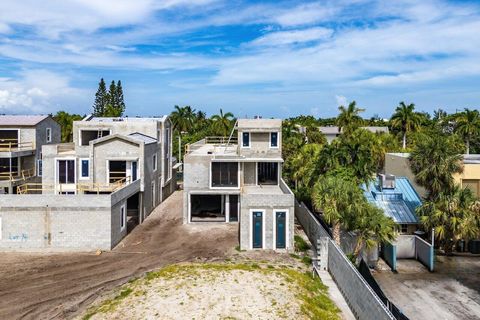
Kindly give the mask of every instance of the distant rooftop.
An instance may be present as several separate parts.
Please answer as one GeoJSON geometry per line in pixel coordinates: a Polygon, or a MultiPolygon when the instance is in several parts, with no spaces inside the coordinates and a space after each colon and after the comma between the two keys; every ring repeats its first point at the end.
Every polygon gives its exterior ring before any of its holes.
{"type": "MultiPolygon", "coordinates": [[[[323,126],[319,127],[319,129],[322,133],[327,134],[337,134],[341,133],[338,126],[323,126]]],[[[388,127],[372,126],[363,126],[365,127],[361,127],[361,128],[369,131],[375,133],[379,132],[383,132],[388,133],[389,131],[388,127]]]]}
{"type": "Polygon", "coordinates": [[[261,119],[238,119],[238,122],[237,127],[240,129],[256,129],[260,130],[267,129],[281,129],[282,125],[282,120],[280,119],[263,119],[259,118],[261,119]]]}
{"type": "Polygon", "coordinates": [[[393,219],[396,224],[418,224],[419,221],[415,213],[416,208],[421,205],[421,199],[407,178],[403,177],[395,177],[395,188],[392,189],[380,188],[378,182],[371,182],[368,187],[363,186],[365,196],[367,200],[383,210],[385,214],[393,219]]]}
{"type": "MultiPolygon", "coordinates": [[[[466,164],[480,164],[480,154],[465,154],[463,155],[464,161],[462,161],[466,164]]],[[[387,155],[391,155],[400,157],[407,158],[410,156],[410,153],[387,153],[387,155]]]]}
{"type": "Polygon", "coordinates": [[[34,126],[36,125],[45,119],[49,117],[48,115],[0,115],[0,126],[34,126]]]}
{"type": "Polygon", "coordinates": [[[151,121],[159,121],[163,122],[167,119],[166,115],[158,117],[95,117],[91,115],[87,115],[82,121],[103,122],[130,122],[151,121]]]}

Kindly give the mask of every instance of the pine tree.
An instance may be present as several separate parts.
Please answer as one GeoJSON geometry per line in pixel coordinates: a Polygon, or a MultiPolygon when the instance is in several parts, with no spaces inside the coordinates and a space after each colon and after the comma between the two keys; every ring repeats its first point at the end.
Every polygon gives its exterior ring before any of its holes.
{"type": "Polygon", "coordinates": [[[108,97],[108,103],[111,107],[114,111],[115,110],[118,108],[117,95],[117,90],[114,79],[112,81],[109,88],[108,97]]]}
{"type": "Polygon", "coordinates": [[[126,107],[124,101],[123,89],[120,81],[119,79],[117,83],[116,90],[117,97],[116,99],[118,104],[118,108],[121,116],[125,111],[126,107]]]}
{"type": "Polygon", "coordinates": [[[95,100],[93,106],[93,115],[96,116],[104,116],[105,110],[105,108],[108,102],[108,95],[106,89],[106,85],[103,78],[102,77],[99,83],[98,89],[95,95],[95,100]]]}

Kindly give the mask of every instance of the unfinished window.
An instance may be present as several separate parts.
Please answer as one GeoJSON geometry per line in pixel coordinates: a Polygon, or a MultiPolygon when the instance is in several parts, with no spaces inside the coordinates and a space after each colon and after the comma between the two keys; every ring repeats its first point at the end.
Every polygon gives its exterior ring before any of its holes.
{"type": "Polygon", "coordinates": [[[110,131],[108,130],[81,130],[81,145],[84,146],[88,146],[90,141],[110,135],[110,131]]]}
{"type": "Polygon", "coordinates": [[[270,135],[270,147],[273,148],[278,148],[278,132],[271,132],[270,135]]]}
{"type": "Polygon", "coordinates": [[[222,188],[238,188],[238,177],[239,169],[238,162],[212,162],[211,171],[211,187],[222,188]]]}
{"type": "Polygon", "coordinates": [[[403,234],[407,234],[408,232],[408,225],[406,224],[401,224],[400,227],[400,232],[403,234]]]}
{"type": "Polygon", "coordinates": [[[58,182],[61,184],[71,184],[75,183],[75,161],[73,160],[58,160],[58,182]]]}
{"type": "Polygon", "coordinates": [[[278,183],[278,163],[274,162],[259,162],[258,165],[257,173],[258,179],[258,184],[261,185],[277,185],[278,183]]]}
{"type": "Polygon", "coordinates": [[[12,178],[10,177],[15,177],[19,175],[18,170],[18,158],[16,157],[14,158],[0,158],[0,180],[9,180],[12,178]]]}
{"type": "Polygon", "coordinates": [[[49,143],[52,141],[51,130],[51,128],[46,128],[46,142],[49,143]]]}
{"type": "Polygon", "coordinates": [[[225,222],[226,217],[225,212],[225,195],[191,195],[190,206],[191,222],[225,222]]]}
{"type": "Polygon", "coordinates": [[[10,151],[11,148],[17,148],[18,146],[19,131],[17,130],[0,130],[0,151],[10,151]]]}
{"type": "Polygon", "coordinates": [[[43,160],[39,159],[37,161],[37,176],[42,177],[42,161],[43,160]]]}
{"type": "Polygon", "coordinates": [[[246,148],[250,147],[250,133],[248,132],[243,132],[242,135],[242,147],[246,148]]]}
{"type": "Polygon", "coordinates": [[[156,171],[157,169],[157,156],[158,155],[154,154],[152,159],[153,163],[152,165],[153,169],[153,171],[156,171]]]}
{"type": "Polygon", "coordinates": [[[109,161],[109,174],[108,179],[109,183],[114,183],[120,181],[125,181],[126,179],[127,169],[126,171],[127,166],[127,162],[125,161],[111,161],[113,160],[109,161]]]}
{"type": "Polygon", "coordinates": [[[120,207],[122,208],[120,210],[121,220],[121,230],[124,230],[126,225],[126,214],[125,205],[124,205],[120,207]]]}

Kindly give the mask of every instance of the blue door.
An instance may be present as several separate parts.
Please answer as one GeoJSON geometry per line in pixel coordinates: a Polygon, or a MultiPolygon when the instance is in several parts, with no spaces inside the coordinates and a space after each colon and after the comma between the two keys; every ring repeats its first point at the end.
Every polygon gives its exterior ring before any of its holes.
{"type": "Polygon", "coordinates": [[[132,163],[132,182],[137,180],[137,162],[135,161],[133,162],[132,163]]]}
{"type": "Polygon", "coordinates": [[[276,223],[276,248],[286,248],[286,212],[277,212],[275,213],[276,223]]]}
{"type": "Polygon", "coordinates": [[[263,234],[262,236],[263,228],[263,223],[262,218],[263,212],[258,211],[260,212],[253,212],[253,248],[262,248],[263,246],[262,240],[263,234]]]}

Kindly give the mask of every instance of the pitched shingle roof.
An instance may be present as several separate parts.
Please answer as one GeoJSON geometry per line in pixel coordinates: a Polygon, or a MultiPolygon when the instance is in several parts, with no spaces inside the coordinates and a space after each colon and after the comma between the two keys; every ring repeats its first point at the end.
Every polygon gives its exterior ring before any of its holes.
{"type": "Polygon", "coordinates": [[[0,115],[0,126],[34,126],[48,117],[48,115],[0,115]]]}

